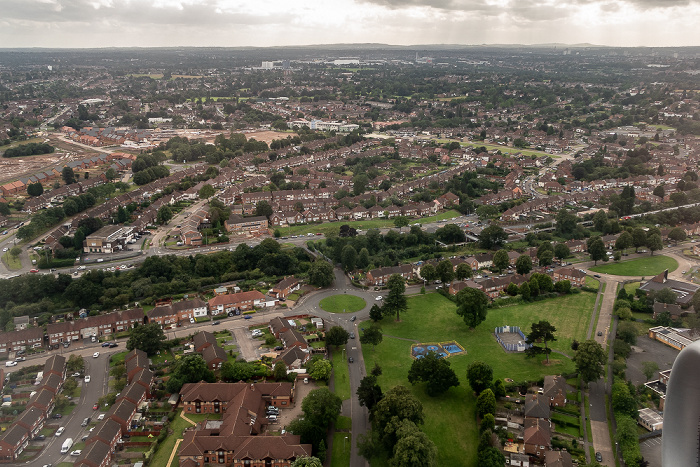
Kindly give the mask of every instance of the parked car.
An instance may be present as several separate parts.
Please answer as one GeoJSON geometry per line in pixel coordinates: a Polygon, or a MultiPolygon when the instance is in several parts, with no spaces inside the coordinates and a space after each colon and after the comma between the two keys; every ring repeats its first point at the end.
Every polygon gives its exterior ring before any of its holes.
{"type": "Polygon", "coordinates": [[[98,403],[95,403],[93,406],[93,410],[97,410],[99,407],[98,403]]]}
{"type": "Polygon", "coordinates": [[[75,450],[70,453],[71,456],[80,456],[82,452],[82,450],[75,450]]]}
{"type": "Polygon", "coordinates": [[[45,440],[46,438],[46,436],[42,434],[38,434],[40,435],[35,436],[34,440],[41,441],[45,440]]]}
{"type": "Polygon", "coordinates": [[[378,296],[374,299],[377,301],[381,301],[383,298],[382,296],[378,296]]]}
{"type": "Polygon", "coordinates": [[[62,418],[62,414],[58,413],[54,413],[52,417],[55,419],[59,419],[62,418]]]}
{"type": "Polygon", "coordinates": [[[101,345],[101,347],[109,347],[110,345],[110,343],[108,342],[103,342],[101,345]]]}
{"type": "Polygon", "coordinates": [[[30,272],[31,273],[38,273],[39,271],[39,269],[33,268],[35,269],[31,269],[30,272]]]}
{"type": "Polygon", "coordinates": [[[7,362],[6,363],[6,367],[12,367],[17,365],[17,362],[15,361],[9,361],[7,362]]]}
{"type": "Polygon", "coordinates": [[[599,463],[603,461],[602,456],[603,455],[599,452],[596,452],[595,454],[595,458],[598,463],[599,461],[599,463]]]}
{"type": "Polygon", "coordinates": [[[108,345],[109,348],[113,348],[118,347],[118,343],[112,342],[108,345]]]}
{"type": "Polygon", "coordinates": [[[245,319],[250,319],[253,317],[249,315],[245,315],[244,318],[245,319]]]}
{"type": "Polygon", "coordinates": [[[215,325],[219,325],[220,323],[220,321],[216,321],[212,324],[215,325]]]}

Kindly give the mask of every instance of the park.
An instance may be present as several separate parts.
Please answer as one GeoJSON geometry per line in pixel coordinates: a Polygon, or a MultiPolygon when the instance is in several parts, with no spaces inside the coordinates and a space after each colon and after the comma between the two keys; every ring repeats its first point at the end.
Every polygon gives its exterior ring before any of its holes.
{"type": "Polygon", "coordinates": [[[671,257],[660,255],[633,259],[633,260],[618,262],[591,267],[590,270],[595,272],[613,275],[628,276],[655,276],[667,269],[671,272],[678,268],[678,264],[676,260],[671,257]]]}
{"type": "MultiPolygon", "coordinates": [[[[471,331],[456,313],[456,304],[437,293],[408,297],[408,311],[402,314],[399,322],[388,316],[379,322],[385,337],[377,347],[363,346],[363,355],[367,371],[379,363],[383,371],[377,381],[385,392],[397,385],[405,385],[424,406],[425,424],[421,427],[438,448],[438,465],[477,465],[478,429],[475,422],[476,398],[466,379],[467,368],[473,361],[482,361],[493,367],[494,379],[508,379],[516,382],[537,381],[549,374],[562,374],[575,372],[575,365],[567,355],[573,355],[571,344],[573,340],[584,341],[597,295],[588,291],[545,300],[499,308],[489,309],[487,319],[471,331]],[[406,375],[413,361],[411,347],[417,343],[448,342],[458,343],[466,351],[448,358],[461,383],[437,397],[428,397],[423,384],[409,385],[406,375]],[[518,326],[526,333],[530,332],[531,323],[546,319],[556,327],[556,340],[548,345],[553,349],[548,366],[543,364],[544,357],[527,358],[523,353],[507,353],[495,339],[494,328],[505,325],[518,326]]],[[[377,465],[382,465],[385,459],[376,458],[377,465]]],[[[362,322],[359,327],[369,326],[369,322],[362,322]]]]}

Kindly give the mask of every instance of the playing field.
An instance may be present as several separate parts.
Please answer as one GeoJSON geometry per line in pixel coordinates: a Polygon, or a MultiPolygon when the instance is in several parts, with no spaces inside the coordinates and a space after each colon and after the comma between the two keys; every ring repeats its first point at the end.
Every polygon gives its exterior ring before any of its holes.
{"type": "Polygon", "coordinates": [[[601,273],[614,275],[629,276],[655,276],[667,269],[671,272],[678,268],[678,264],[675,259],[661,255],[655,255],[616,263],[600,265],[589,269],[601,273]]]}
{"type": "MultiPolygon", "coordinates": [[[[510,378],[516,381],[536,381],[545,375],[572,372],[575,367],[569,358],[555,353],[550,354],[551,363],[548,367],[542,364],[543,357],[528,359],[522,354],[506,353],[493,336],[494,327],[505,325],[520,326],[525,333],[529,332],[532,323],[541,320],[549,320],[556,328],[557,341],[549,347],[571,355],[570,345],[573,339],[584,340],[596,295],[592,293],[582,293],[489,311],[486,321],[470,331],[455,311],[457,305],[437,293],[409,297],[409,310],[401,315],[401,323],[389,316],[380,323],[384,333],[384,341],[373,350],[371,346],[362,346],[367,372],[378,362],[383,371],[379,381],[384,391],[400,384],[407,386],[423,402],[426,420],[422,428],[438,447],[438,465],[477,465],[476,450],[478,443],[478,431],[475,421],[475,399],[466,379],[466,370],[471,361],[482,360],[494,368],[494,378],[510,378]],[[411,345],[415,341],[423,343],[455,341],[465,348],[466,354],[448,358],[460,381],[460,386],[448,390],[444,395],[433,398],[427,396],[422,384],[411,387],[407,379],[408,370],[412,364],[411,345]]],[[[381,465],[381,460],[377,459],[376,465],[381,465]]],[[[360,327],[368,325],[365,321],[360,327]]]]}

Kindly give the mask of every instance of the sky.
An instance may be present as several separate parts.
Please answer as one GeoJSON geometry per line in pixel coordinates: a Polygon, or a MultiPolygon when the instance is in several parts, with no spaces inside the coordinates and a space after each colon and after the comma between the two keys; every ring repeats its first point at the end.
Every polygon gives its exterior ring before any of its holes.
{"type": "Polygon", "coordinates": [[[213,46],[226,47],[249,46],[276,46],[351,43],[379,43],[397,45],[437,44],[591,44],[613,46],[700,46],[700,0],[0,0],[0,47],[118,47],[213,46]]]}

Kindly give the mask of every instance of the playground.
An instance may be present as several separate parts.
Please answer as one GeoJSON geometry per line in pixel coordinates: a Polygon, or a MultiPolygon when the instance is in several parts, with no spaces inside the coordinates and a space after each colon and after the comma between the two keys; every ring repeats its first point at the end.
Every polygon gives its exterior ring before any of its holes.
{"type": "Polygon", "coordinates": [[[454,341],[448,341],[450,342],[439,343],[413,344],[411,347],[411,354],[413,358],[418,359],[424,358],[429,352],[435,352],[440,358],[444,358],[455,355],[465,354],[466,350],[461,345],[454,341]]]}

